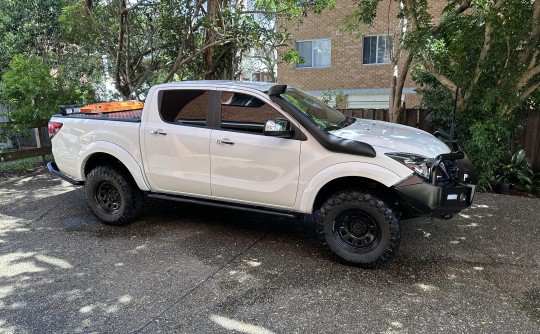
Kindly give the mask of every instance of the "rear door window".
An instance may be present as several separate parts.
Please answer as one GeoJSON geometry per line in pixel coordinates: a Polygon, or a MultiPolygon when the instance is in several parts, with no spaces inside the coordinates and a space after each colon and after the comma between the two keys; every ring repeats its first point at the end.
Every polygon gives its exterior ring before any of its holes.
{"type": "Polygon", "coordinates": [[[160,102],[160,115],[163,121],[182,125],[197,126],[206,126],[208,109],[209,94],[209,90],[163,90],[160,102]]]}

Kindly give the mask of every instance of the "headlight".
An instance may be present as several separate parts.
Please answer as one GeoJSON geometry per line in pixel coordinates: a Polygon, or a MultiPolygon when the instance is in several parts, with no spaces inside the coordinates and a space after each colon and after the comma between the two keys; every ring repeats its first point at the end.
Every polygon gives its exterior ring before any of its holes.
{"type": "Polygon", "coordinates": [[[386,153],[387,156],[399,162],[412,170],[418,175],[427,180],[429,179],[432,159],[419,155],[408,153],[386,153]]]}

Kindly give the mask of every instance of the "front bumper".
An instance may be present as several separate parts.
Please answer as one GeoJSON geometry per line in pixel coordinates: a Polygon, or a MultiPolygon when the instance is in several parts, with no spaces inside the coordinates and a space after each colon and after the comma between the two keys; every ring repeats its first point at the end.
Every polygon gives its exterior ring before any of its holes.
{"type": "Polygon", "coordinates": [[[450,186],[441,187],[422,181],[418,176],[414,175],[413,176],[394,186],[394,189],[399,196],[415,214],[424,215],[445,215],[458,213],[467,207],[471,205],[475,192],[475,186],[471,184],[459,183],[454,183],[450,186]]]}

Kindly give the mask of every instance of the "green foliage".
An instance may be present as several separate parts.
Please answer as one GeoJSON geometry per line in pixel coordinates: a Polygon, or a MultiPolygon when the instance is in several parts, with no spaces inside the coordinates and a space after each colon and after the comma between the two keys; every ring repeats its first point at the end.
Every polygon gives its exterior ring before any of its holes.
{"type": "MultiPolygon", "coordinates": [[[[479,186],[485,189],[491,189],[492,182],[498,169],[499,162],[509,155],[512,150],[513,138],[516,127],[516,120],[515,115],[508,115],[495,112],[496,106],[489,102],[489,98],[475,100],[470,104],[467,112],[458,109],[456,120],[456,135],[465,148],[469,157],[476,169],[479,186]]],[[[413,77],[420,85],[419,92],[422,96],[422,107],[430,111],[427,119],[436,129],[449,133],[451,129],[452,116],[454,107],[455,92],[450,92],[429,73],[421,68],[414,68],[413,77]]],[[[490,97],[490,91],[484,92],[486,97],[490,97]]]]}
{"type": "MultiPolygon", "coordinates": [[[[253,2],[230,0],[204,0],[199,2],[176,0],[123,1],[119,0],[94,1],[68,0],[1,0],[0,8],[0,100],[12,110],[9,114],[16,126],[9,131],[16,132],[47,120],[57,109],[58,104],[93,102],[97,96],[109,100],[106,84],[113,81],[120,97],[142,98],[151,85],[165,81],[207,78],[233,79],[236,75],[243,55],[254,47],[264,50],[266,54],[273,55],[277,47],[286,47],[291,38],[286,29],[277,29],[278,22],[289,20],[299,21],[310,11],[317,13],[334,5],[332,0],[257,0],[253,2]]],[[[290,60],[299,60],[298,55],[291,52],[284,57],[290,60]]],[[[273,70],[275,63],[270,60],[267,66],[273,70]]]]}
{"type": "Polygon", "coordinates": [[[300,56],[299,55],[298,51],[295,49],[293,50],[289,50],[285,52],[280,55],[282,61],[284,61],[290,64],[294,63],[303,64],[304,62],[304,58],[300,56]]]}
{"type": "MultiPolygon", "coordinates": [[[[22,159],[11,161],[0,163],[0,173],[14,173],[12,172],[18,173],[32,170],[41,165],[44,164],[40,162],[38,157],[34,157],[32,158],[22,159]]],[[[53,161],[54,160],[52,155],[46,155],[45,158],[45,162],[53,161]]]]}
{"type": "Polygon", "coordinates": [[[2,0],[0,3],[0,76],[8,67],[8,65],[14,55],[22,53],[37,54],[45,58],[53,57],[57,54],[61,47],[60,29],[57,18],[59,12],[66,2],[65,0],[2,0]]]}
{"type": "MultiPolygon", "coordinates": [[[[406,30],[399,43],[400,48],[410,51],[413,55],[416,64],[432,75],[449,90],[454,91],[456,86],[461,88],[459,104],[464,111],[469,112],[469,103],[482,105],[491,112],[512,113],[527,105],[540,105],[538,89],[540,82],[540,55],[537,51],[540,46],[540,11],[533,6],[538,6],[538,1],[495,1],[483,0],[467,1],[451,0],[442,12],[436,13],[428,0],[391,1],[387,4],[398,9],[397,18],[407,22],[406,30]],[[440,20],[433,20],[432,14],[440,16],[440,20]]],[[[349,20],[345,21],[350,31],[361,30],[367,25],[372,24],[375,16],[386,3],[381,0],[353,0],[358,9],[350,13],[349,20]]],[[[389,27],[392,34],[395,27],[389,27]]]]}
{"type": "MultiPolygon", "coordinates": [[[[160,69],[175,56],[166,54],[167,45],[175,45],[170,36],[178,36],[178,31],[171,29],[167,21],[172,10],[171,7],[175,1],[165,1],[161,4],[151,3],[127,12],[122,1],[95,1],[91,9],[87,7],[85,1],[72,1],[62,9],[58,20],[62,29],[62,39],[72,47],[71,51],[80,58],[84,56],[86,64],[91,65],[84,69],[84,73],[91,72],[93,76],[101,74],[100,87],[104,87],[106,81],[105,77],[114,79],[116,90],[125,98],[134,98],[144,93],[152,85],[159,82],[163,74],[160,69]],[[163,29],[160,25],[164,25],[168,30],[163,29]],[[124,11],[123,15],[118,14],[124,11]]],[[[177,29],[187,28],[181,22],[177,22],[177,29]]],[[[184,15],[183,11],[177,10],[178,15],[184,15]]]]}
{"type": "MultiPolygon", "coordinates": [[[[537,3],[533,1],[497,1],[480,0],[468,1],[451,0],[442,12],[436,13],[428,0],[396,1],[392,4],[374,0],[353,0],[358,8],[350,14],[345,22],[348,30],[362,32],[365,26],[371,25],[383,5],[394,5],[398,10],[397,18],[407,22],[406,29],[399,42],[399,47],[412,53],[414,57],[412,75],[422,96],[422,106],[430,111],[429,120],[437,129],[450,132],[455,92],[459,86],[457,124],[456,131],[477,170],[480,186],[490,188],[496,174],[500,172],[499,163],[512,155],[514,134],[520,125],[516,120],[521,111],[538,109],[540,105],[540,56],[538,52],[540,41],[538,10],[533,10],[537,3]],[[432,14],[440,16],[440,20],[433,20],[432,14]]],[[[389,30],[394,33],[394,26],[389,30]]]]}
{"type": "Polygon", "coordinates": [[[328,8],[332,9],[334,6],[334,0],[312,0],[308,1],[298,0],[255,0],[252,7],[257,11],[272,15],[277,15],[284,19],[291,20],[295,20],[307,15],[308,12],[312,12],[319,15],[324,9],[328,8]]]}
{"type": "Polygon", "coordinates": [[[376,18],[377,10],[380,0],[353,0],[358,9],[351,12],[347,14],[343,22],[345,30],[352,32],[356,32],[359,27],[366,26],[372,26],[376,18]]]}
{"type": "Polygon", "coordinates": [[[10,109],[6,115],[12,120],[14,131],[36,127],[49,119],[58,109],[58,105],[84,100],[87,91],[83,91],[80,87],[74,87],[64,80],[60,69],[52,70],[40,56],[15,55],[9,64],[9,68],[2,76],[2,83],[0,87],[0,99],[10,109]]]}
{"type": "Polygon", "coordinates": [[[334,109],[340,108],[339,107],[345,100],[346,96],[343,90],[325,90],[324,92],[323,90],[322,101],[334,109]]]}
{"type": "MultiPolygon", "coordinates": [[[[277,47],[285,47],[290,41],[290,36],[285,29],[276,29],[277,21],[300,20],[309,10],[319,14],[324,8],[333,6],[333,0],[300,1],[296,0],[258,0],[251,2],[224,0],[208,0],[200,2],[177,0],[158,1],[149,0],[138,6],[133,6],[135,2],[126,2],[115,0],[94,2],[90,9],[84,1],[70,1],[62,11],[60,18],[64,39],[88,54],[97,52],[104,57],[107,71],[120,94],[125,97],[139,97],[153,84],[165,81],[191,79],[234,79],[238,74],[238,68],[243,55],[256,48],[268,55],[273,55],[277,47]]],[[[275,67],[275,60],[263,57],[267,67],[271,70],[275,67]]],[[[283,59],[298,60],[293,53],[287,53],[283,59]]]]}
{"type": "Polygon", "coordinates": [[[11,109],[8,115],[14,123],[9,128],[4,127],[1,132],[3,137],[26,133],[26,128],[31,127],[48,119],[52,113],[56,112],[60,103],[92,101],[95,93],[95,82],[101,80],[103,76],[99,71],[101,64],[89,59],[88,54],[83,55],[77,54],[76,49],[62,41],[60,24],[58,20],[61,10],[68,2],[67,0],[1,0],[0,5],[0,104],[11,109]]]}
{"type": "Polygon", "coordinates": [[[492,180],[496,173],[499,162],[503,157],[507,156],[511,149],[512,139],[512,127],[508,125],[512,123],[512,119],[508,117],[501,116],[490,119],[478,120],[472,121],[475,123],[467,123],[466,117],[460,117],[458,121],[463,132],[462,140],[467,151],[468,155],[476,169],[479,186],[485,189],[491,189],[492,180]]]}
{"type": "Polygon", "coordinates": [[[522,149],[518,149],[512,156],[509,162],[500,164],[495,178],[495,182],[500,183],[513,183],[519,190],[531,192],[537,192],[540,184],[538,178],[538,172],[536,175],[532,169],[530,161],[527,159],[525,151],[522,149]]]}
{"type": "Polygon", "coordinates": [[[451,124],[454,101],[454,94],[441,84],[429,73],[422,68],[417,66],[411,72],[413,78],[419,85],[418,92],[422,98],[422,107],[430,111],[426,120],[437,129],[449,133],[451,124]]]}

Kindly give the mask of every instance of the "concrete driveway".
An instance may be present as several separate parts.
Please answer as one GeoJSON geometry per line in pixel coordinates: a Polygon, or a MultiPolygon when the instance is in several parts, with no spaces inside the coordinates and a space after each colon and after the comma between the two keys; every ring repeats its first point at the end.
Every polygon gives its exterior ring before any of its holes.
{"type": "Polygon", "coordinates": [[[344,266],[333,261],[319,246],[310,223],[219,209],[154,200],[149,200],[144,216],[135,224],[119,228],[102,225],[94,217],[84,202],[82,190],[44,173],[37,174],[0,179],[0,333],[337,333],[539,333],[540,327],[540,200],[491,194],[478,194],[474,206],[449,222],[423,218],[405,221],[401,251],[398,258],[380,270],[365,270],[344,266]]]}

